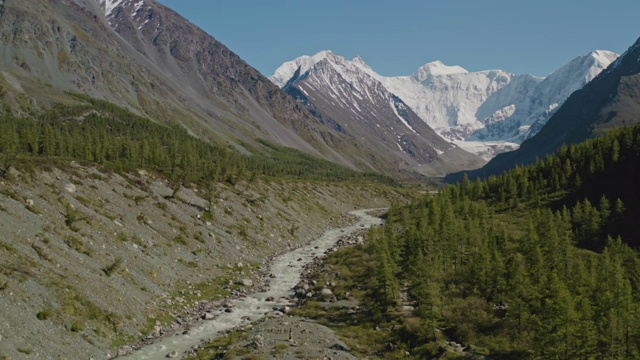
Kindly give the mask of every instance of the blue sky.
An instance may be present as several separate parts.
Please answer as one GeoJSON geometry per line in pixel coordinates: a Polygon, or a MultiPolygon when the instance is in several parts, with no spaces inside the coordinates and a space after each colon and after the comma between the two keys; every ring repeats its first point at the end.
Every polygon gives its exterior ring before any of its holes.
{"type": "Polygon", "coordinates": [[[281,64],[304,54],[311,55],[323,50],[330,50],[349,59],[359,55],[375,70],[384,76],[409,75],[427,62],[439,60],[449,65],[459,65],[471,71],[501,69],[518,74],[527,73],[543,77],[576,57],[597,49],[608,50],[622,53],[640,37],[640,0],[537,0],[314,0],[158,0],[173,9],[226,45],[252,66],[268,77],[281,64]]]}

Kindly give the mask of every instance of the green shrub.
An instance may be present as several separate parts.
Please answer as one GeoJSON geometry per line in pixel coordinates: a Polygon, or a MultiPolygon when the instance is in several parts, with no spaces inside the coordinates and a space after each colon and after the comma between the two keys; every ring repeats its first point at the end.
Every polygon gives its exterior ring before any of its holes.
{"type": "Polygon", "coordinates": [[[70,330],[73,332],[82,332],[80,331],[84,330],[84,326],[81,324],[77,322],[74,322],[71,326],[70,330]]]}
{"type": "Polygon", "coordinates": [[[51,315],[51,310],[49,309],[45,309],[43,310],[42,310],[36,314],[37,319],[41,320],[42,321],[49,319],[49,318],[51,315]]]}

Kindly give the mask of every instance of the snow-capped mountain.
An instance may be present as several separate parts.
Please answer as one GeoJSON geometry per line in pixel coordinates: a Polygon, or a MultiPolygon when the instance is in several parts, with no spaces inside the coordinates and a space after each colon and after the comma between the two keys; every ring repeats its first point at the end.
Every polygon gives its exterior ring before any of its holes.
{"type": "Polygon", "coordinates": [[[412,77],[419,82],[423,82],[426,81],[434,76],[447,75],[467,73],[469,72],[467,70],[459,66],[449,66],[444,64],[438,60],[424,65],[415,72],[412,77]]]}
{"type": "Polygon", "coordinates": [[[567,64],[554,72],[548,76],[537,86],[531,99],[530,108],[532,112],[530,117],[533,121],[530,126],[524,137],[518,139],[520,143],[525,140],[537,134],[555,112],[573,92],[584,87],[588,83],[598,75],[620,56],[610,51],[596,50],[586,55],[575,58],[567,64]]]}
{"type": "MultiPolygon", "coordinates": [[[[640,118],[640,46],[640,38],[624,54],[602,71],[590,64],[595,62],[606,63],[610,58],[610,54],[603,52],[594,52],[586,57],[578,58],[548,77],[544,82],[549,82],[549,88],[559,88],[556,84],[561,84],[567,77],[565,73],[577,68],[585,74],[582,81],[588,82],[583,88],[570,94],[567,100],[560,106],[537,134],[523,142],[518,150],[498,155],[483,168],[469,173],[470,177],[486,177],[498,174],[517,165],[524,165],[532,163],[537,159],[543,159],[546,155],[554,152],[563,145],[579,143],[591,137],[598,136],[608,129],[637,124],[640,118]]],[[[451,181],[459,180],[463,174],[453,174],[447,178],[451,181]]],[[[547,94],[556,95],[547,90],[547,94]]]]}
{"type": "Polygon", "coordinates": [[[449,67],[438,62],[425,65],[412,75],[404,77],[380,78],[387,88],[401,98],[441,135],[468,150],[481,155],[488,159],[503,151],[517,148],[520,143],[537,132],[572,92],[581,88],[617,58],[617,54],[606,51],[595,51],[587,55],[578,57],[545,78],[541,78],[528,75],[516,75],[500,70],[492,70],[476,72],[468,72],[459,67],[449,67]]]}
{"type": "MultiPolygon", "coordinates": [[[[426,64],[410,76],[386,77],[379,75],[359,58],[354,59],[351,63],[381,83],[390,92],[396,95],[440,135],[468,150],[489,159],[501,152],[516,149],[522,141],[536,133],[573,91],[581,88],[617,58],[617,54],[606,51],[595,51],[587,55],[578,57],[545,78],[528,75],[516,75],[500,70],[470,72],[459,66],[449,66],[437,61],[426,64]]],[[[304,56],[284,64],[269,78],[279,86],[284,87],[300,69],[298,76],[303,76],[316,61],[329,52],[325,51],[312,56],[304,56]]]]}
{"type": "Polygon", "coordinates": [[[366,159],[373,168],[384,167],[380,162],[389,157],[395,163],[414,168],[425,174],[440,175],[455,168],[479,166],[481,162],[478,158],[461,150],[439,136],[398,97],[392,93],[377,79],[373,71],[360,57],[350,61],[327,50],[312,56],[304,56],[282,65],[270,79],[303,104],[321,121],[351,137],[361,140],[364,147],[377,154],[377,158],[366,159]]]}

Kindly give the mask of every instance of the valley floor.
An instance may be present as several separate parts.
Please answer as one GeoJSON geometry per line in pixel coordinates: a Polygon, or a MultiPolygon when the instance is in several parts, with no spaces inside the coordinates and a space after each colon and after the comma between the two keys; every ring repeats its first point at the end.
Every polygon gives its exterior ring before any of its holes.
{"type": "Polygon", "coordinates": [[[356,208],[389,206],[390,202],[406,202],[410,199],[409,191],[366,185],[360,186],[337,183],[258,180],[254,182],[221,183],[208,190],[186,187],[176,190],[167,182],[144,171],[120,174],[81,164],[60,162],[55,166],[33,166],[13,170],[0,183],[0,249],[0,306],[3,316],[0,326],[0,357],[13,359],[106,358],[116,355],[121,346],[171,328],[180,314],[184,315],[207,299],[220,299],[243,288],[234,282],[240,278],[257,279],[260,264],[269,257],[308,242],[339,222],[343,213],[356,208]]]}

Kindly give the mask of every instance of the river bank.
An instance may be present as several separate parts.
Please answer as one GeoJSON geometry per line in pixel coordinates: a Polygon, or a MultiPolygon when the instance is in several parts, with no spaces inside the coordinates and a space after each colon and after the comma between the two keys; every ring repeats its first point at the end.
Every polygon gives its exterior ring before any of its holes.
{"type": "Polygon", "coordinates": [[[311,263],[326,251],[334,246],[342,236],[382,223],[382,219],[366,214],[373,209],[352,211],[351,214],[360,218],[354,225],[332,229],[326,232],[319,238],[307,245],[273,258],[269,274],[269,288],[260,287],[260,291],[251,293],[247,291],[236,295],[242,295],[235,298],[229,298],[198,310],[193,317],[201,319],[195,323],[185,322],[189,326],[181,332],[176,331],[168,336],[161,337],[150,344],[140,344],[144,347],[121,359],[163,359],[168,357],[179,358],[192,353],[204,343],[208,342],[235,328],[243,327],[267,316],[282,316],[283,312],[279,310],[292,305],[296,302],[292,289],[300,282],[300,277],[305,265],[311,263]]]}
{"type": "MultiPolygon", "coordinates": [[[[295,305],[276,307],[273,315],[261,319],[249,326],[242,328],[211,344],[199,352],[195,359],[209,359],[224,354],[226,358],[279,359],[284,360],[311,359],[353,360],[359,358],[352,354],[352,349],[330,328],[310,318],[295,315],[308,310],[307,306],[345,310],[351,313],[359,311],[358,301],[342,297],[338,298],[333,294],[333,282],[320,283],[314,279],[319,271],[328,272],[324,265],[325,256],[320,256],[316,256],[312,261],[304,265],[300,281],[294,288],[295,305]]],[[[324,255],[330,254],[343,248],[360,244],[364,241],[364,233],[369,229],[360,229],[348,234],[343,234],[333,246],[324,251],[324,255]]]]}

